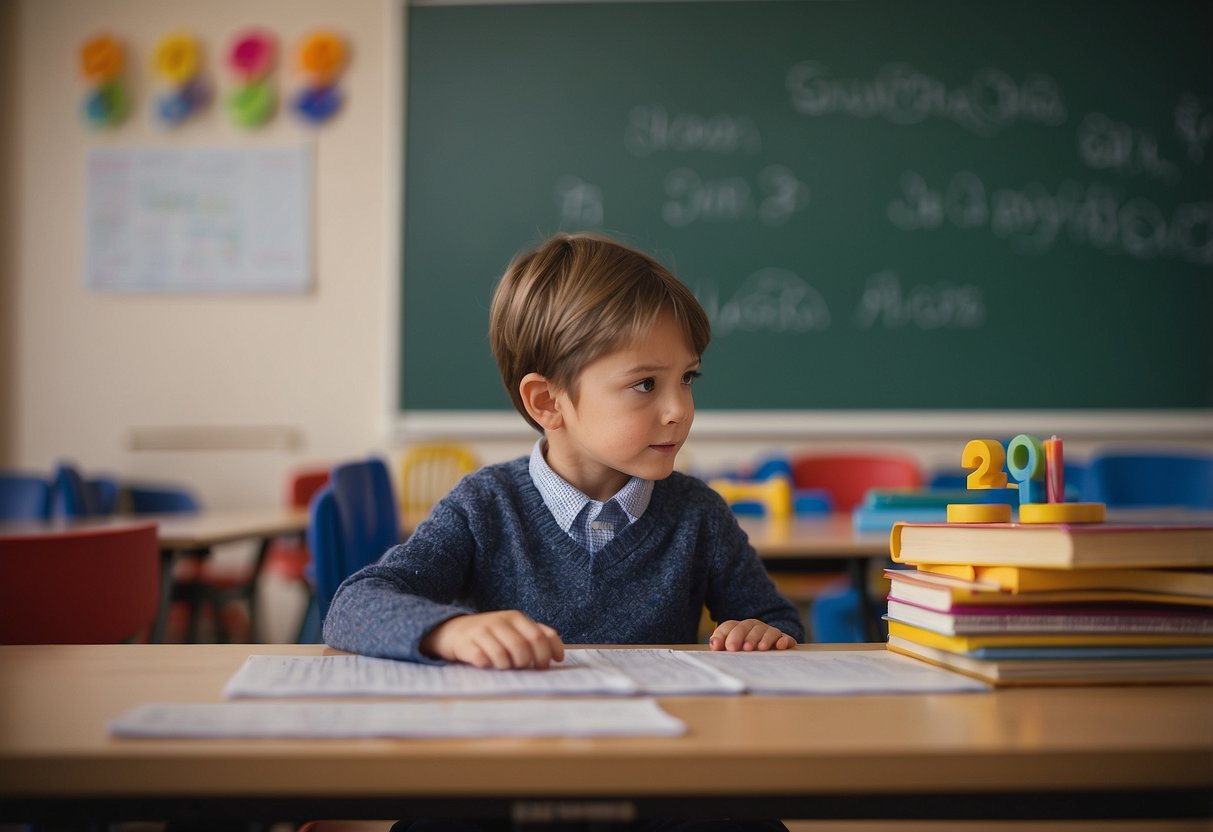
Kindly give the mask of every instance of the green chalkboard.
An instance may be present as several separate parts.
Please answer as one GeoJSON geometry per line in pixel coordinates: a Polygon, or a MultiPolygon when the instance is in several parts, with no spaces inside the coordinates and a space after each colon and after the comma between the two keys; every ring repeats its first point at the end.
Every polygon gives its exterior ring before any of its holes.
{"type": "Polygon", "coordinates": [[[690,286],[713,317],[714,333],[696,398],[700,410],[1208,410],[1213,396],[1213,3],[1159,0],[719,2],[415,5],[408,10],[399,406],[402,412],[509,411],[484,332],[492,287],[514,253],[558,230],[602,230],[653,254],[690,286]]]}

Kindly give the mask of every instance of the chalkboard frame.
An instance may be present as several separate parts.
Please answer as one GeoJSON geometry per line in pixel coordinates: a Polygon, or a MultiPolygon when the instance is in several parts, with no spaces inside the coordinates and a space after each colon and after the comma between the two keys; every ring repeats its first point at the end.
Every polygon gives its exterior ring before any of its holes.
{"type": "MultiPolygon", "coordinates": [[[[996,435],[1021,431],[1042,433],[1057,432],[1073,437],[1100,438],[1139,436],[1180,439],[1213,439],[1213,407],[1174,409],[1132,409],[930,410],[921,408],[860,410],[756,410],[702,409],[697,413],[695,435],[703,437],[929,437],[981,433],[996,435]]],[[[532,434],[517,414],[510,410],[444,409],[409,409],[401,403],[402,341],[398,318],[392,314],[389,407],[398,434],[415,439],[438,436],[495,437],[520,437],[532,434]]],[[[407,108],[403,85],[406,47],[400,45],[400,85],[396,98],[402,135],[407,108]]],[[[407,40],[407,3],[400,3],[401,31],[407,40]]],[[[413,6],[469,5],[429,0],[413,6]]],[[[402,182],[408,173],[402,157],[398,162],[402,182]]],[[[403,275],[402,239],[396,252],[400,261],[399,273],[403,275]]],[[[401,215],[405,210],[403,191],[399,196],[401,215]]],[[[402,287],[392,287],[392,293],[404,293],[402,287]]],[[[399,310],[400,294],[392,308],[399,310]]]]}

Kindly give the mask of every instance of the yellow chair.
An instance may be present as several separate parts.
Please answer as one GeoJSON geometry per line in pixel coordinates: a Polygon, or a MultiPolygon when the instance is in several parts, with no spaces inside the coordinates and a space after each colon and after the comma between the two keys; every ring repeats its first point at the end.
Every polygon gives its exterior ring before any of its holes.
{"type": "Polygon", "coordinates": [[[465,475],[474,471],[480,466],[478,458],[468,447],[457,444],[430,443],[413,446],[406,451],[402,460],[400,490],[401,494],[404,524],[407,529],[413,528],[429,514],[435,504],[465,475]]]}

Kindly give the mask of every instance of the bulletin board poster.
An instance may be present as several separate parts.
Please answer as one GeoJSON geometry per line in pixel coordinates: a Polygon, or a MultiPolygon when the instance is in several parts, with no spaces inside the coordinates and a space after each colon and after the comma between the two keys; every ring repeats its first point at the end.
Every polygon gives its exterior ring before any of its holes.
{"type": "Polygon", "coordinates": [[[309,291],[312,279],[312,160],[307,147],[186,149],[178,148],[96,148],[87,159],[85,286],[101,292],[161,293],[297,293],[309,291]]]}

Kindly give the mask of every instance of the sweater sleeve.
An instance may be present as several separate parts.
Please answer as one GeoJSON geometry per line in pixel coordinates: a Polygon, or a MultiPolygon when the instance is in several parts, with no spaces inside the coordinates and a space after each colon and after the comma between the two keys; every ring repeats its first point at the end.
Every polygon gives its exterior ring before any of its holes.
{"type": "Polygon", "coordinates": [[[756,552],[728,506],[714,491],[708,490],[705,526],[713,543],[712,569],[707,590],[706,604],[714,621],[757,619],[793,637],[799,643],[804,641],[804,626],[796,607],[779,593],[767,574],[756,552]]]}
{"type": "Polygon", "coordinates": [[[449,494],[403,544],[390,548],[379,561],[356,572],[339,586],[324,622],[324,641],[333,648],[366,655],[434,664],[443,662],[420,652],[420,643],[426,634],[445,620],[474,611],[457,603],[464,589],[478,546],[464,511],[449,494]]]}

